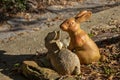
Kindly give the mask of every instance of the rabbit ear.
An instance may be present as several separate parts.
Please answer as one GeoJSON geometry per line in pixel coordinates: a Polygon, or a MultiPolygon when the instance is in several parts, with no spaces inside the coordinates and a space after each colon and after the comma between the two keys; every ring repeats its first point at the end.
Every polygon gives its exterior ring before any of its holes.
{"type": "Polygon", "coordinates": [[[87,10],[80,12],[75,16],[76,23],[77,22],[83,22],[87,20],[91,17],[92,13],[91,11],[85,11],[87,10]]]}
{"type": "Polygon", "coordinates": [[[61,31],[57,31],[57,36],[58,34],[57,39],[61,39],[61,31]]]}
{"type": "Polygon", "coordinates": [[[59,40],[61,36],[61,31],[55,31],[55,35],[54,40],[59,40]]]}

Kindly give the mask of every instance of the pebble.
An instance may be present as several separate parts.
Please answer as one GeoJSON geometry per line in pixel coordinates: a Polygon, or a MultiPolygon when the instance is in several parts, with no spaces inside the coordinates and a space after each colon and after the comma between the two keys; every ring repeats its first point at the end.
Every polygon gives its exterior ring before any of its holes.
{"type": "Polygon", "coordinates": [[[41,30],[39,29],[41,28],[32,28],[32,30],[37,31],[41,30]]]}

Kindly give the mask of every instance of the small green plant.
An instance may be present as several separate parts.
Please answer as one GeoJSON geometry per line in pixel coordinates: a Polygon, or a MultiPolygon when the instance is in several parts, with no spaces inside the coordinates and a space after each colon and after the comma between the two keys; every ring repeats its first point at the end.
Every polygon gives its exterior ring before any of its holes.
{"type": "Polygon", "coordinates": [[[90,33],[89,35],[88,33],[89,37],[93,37],[95,35],[93,34],[90,33]]]}
{"type": "Polygon", "coordinates": [[[20,65],[20,63],[16,63],[15,65],[14,63],[14,67],[19,67],[20,65]]]}
{"type": "Polygon", "coordinates": [[[113,71],[110,67],[104,66],[103,69],[105,74],[110,75],[113,71]]]}

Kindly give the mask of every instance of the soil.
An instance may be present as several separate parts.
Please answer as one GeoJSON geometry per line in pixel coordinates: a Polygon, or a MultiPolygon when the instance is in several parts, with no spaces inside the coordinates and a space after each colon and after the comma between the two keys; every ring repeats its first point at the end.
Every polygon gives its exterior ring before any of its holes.
{"type": "MultiPolygon", "coordinates": [[[[39,55],[47,53],[47,49],[45,47],[45,42],[44,40],[47,34],[52,31],[56,30],[60,30],[58,27],[63,20],[76,14],[80,9],[76,8],[72,9],[68,7],[63,7],[61,10],[60,6],[54,7],[52,6],[48,8],[46,13],[44,14],[38,15],[32,14],[33,16],[34,21],[27,21],[26,19],[22,18],[12,18],[0,26],[0,76],[0,80],[27,80],[24,76],[19,73],[17,69],[22,61],[28,59],[34,59],[39,57],[39,55]],[[63,11],[66,10],[68,11],[63,11]]],[[[101,8],[102,7],[94,7],[89,6],[89,7],[84,9],[89,9],[93,11],[93,15],[91,19],[90,20],[86,22],[81,24],[81,27],[87,32],[88,32],[93,39],[97,44],[100,50],[100,52],[102,56],[100,61],[96,63],[94,63],[87,65],[81,65],[82,75],[81,73],[80,78],[83,80],[107,80],[105,79],[114,80],[118,80],[120,77],[120,65],[119,67],[120,61],[120,17],[119,15],[120,11],[120,7],[118,3],[116,7],[101,8]]],[[[62,32],[62,39],[67,38],[68,34],[64,32],[62,32]]]]}

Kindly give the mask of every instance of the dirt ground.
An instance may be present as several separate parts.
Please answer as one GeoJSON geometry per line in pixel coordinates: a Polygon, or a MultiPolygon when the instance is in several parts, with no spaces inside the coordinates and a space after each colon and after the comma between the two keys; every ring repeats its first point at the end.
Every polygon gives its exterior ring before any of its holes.
{"type": "MultiPolygon", "coordinates": [[[[60,24],[64,19],[74,15],[81,9],[76,8],[72,9],[67,7],[66,8],[62,8],[62,10],[56,10],[56,14],[55,12],[54,14],[55,10],[53,9],[57,9],[61,7],[59,5],[59,7],[52,9],[52,7],[50,8],[48,8],[48,12],[46,14],[40,15],[35,15],[32,17],[39,17],[38,21],[32,22],[32,24],[27,23],[27,24],[23,22],[24,20],[20,22],[20,21],[15,23],[15,25],[11,22],[14,22],[14,19],[8,21],[9,24],[12,24],[12,28],[16,30],[16,27],[13,27],[13,25],[16,26],[23,26],[21,27],[23,28],[17,31],[12,30],[10,31],[5,31],[10,28],[8,24],[2,25],[6,27],[5,28],[1,28],[0,31],[1,31],[0,34],[0,80],[27,80],[26,78],[17,72],[15,67],[24,60],[29,59],[31,59],[38,55],[37,51],[38,52],[43,53],[43,54],[47,52],[47,50],[45,47],[45,42],[44,40],[47,34],[52,31],[56,30],[60,30],[59,27],[60,24]],[[24,31],[23,29],[24,27],[25,29],[24,31]],[[60,18],[58,17],[59,15],[60,17],[60,18]],[[63,11],[66,10],[68,11],[63,11]],[[21,25],[16,25],[19,24],[21,25]],[[47,16],[47,20],[46,18],[47,16]]],[[[105,38],[107,36],[112,36],[112,38],[104,40],[101,41],[101,43],[97,43],[97,39],[93,39],[97,44],[99,47],[102,57],[101,61],[97,63],[89,64],[91,65],[81,65],[82,74],[81,75],[81,79],[84,80],[108,80],[106,79],[113,80],[119,80],[120,76],[120,65],[119,67],[120,61],[120,14],[119,16],[120,10],[120,6],[118,3],[116,7],[104,8],[106,9],[99,7],[97,7],[90,9],[90,10],[94,11],[91,19],[87,22],[81,24],[81,26],[84,30],[90,34],[93,36],[91,37],[100,35],[105,34],[105,38]],[[113,34],[115,34],[119,35],[116,38],[113,34]],[[114,33],[112,34],[111,35],[107,35],[111,33],[114,33]]],[[[62,32],[62,37],[63,39],[69,36],[68,35],[68,34],[64,32],[62,32]]],[[[82,10],[84,9],[83,7],[82,10]]]]}

